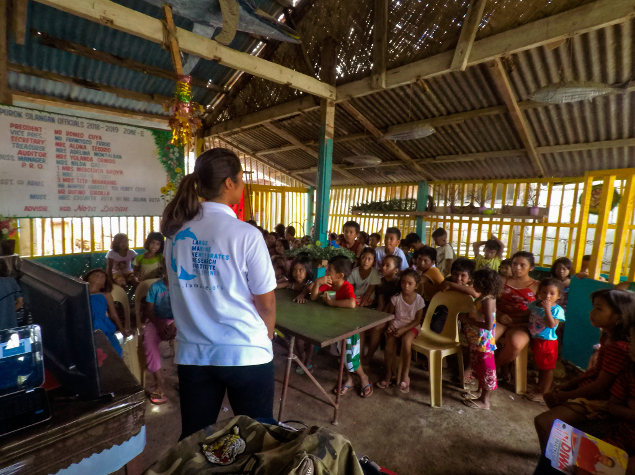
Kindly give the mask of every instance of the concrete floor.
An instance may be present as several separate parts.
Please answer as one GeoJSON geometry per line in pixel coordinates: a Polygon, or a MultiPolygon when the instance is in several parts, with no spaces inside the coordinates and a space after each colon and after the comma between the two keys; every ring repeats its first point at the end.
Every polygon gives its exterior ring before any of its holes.
{"type": "MultiPolygon", "coordinates": [[[[401,475],[438,474],[531,474],[538,460],[539,448],[533,427],[533,418],[545,408],[512,393],[510,387],[502,386],[492,396],[492,411],[471,410],[462,404],[458,386],[454,381],[456,373],[456,360],[451,358],[448,369],[444,369],[443,408],[430,408],[428,373],[415,363],[411,371],[411,392],[403,395],[395,386],[382,391],[375,387],[373,396],[364,400],[351,391],[342,398],[338,427],[331,425],[333,411],[331,407],[318,401],[320,393],[307,376],[298,376],[292,369],[284,420],[301,420],[308,425],[322,425],[346,436],[352,443],[357,453],[367,455],[379,464],[401,475]]],[[[128,475],[138,475],[151,466],[164,452],[177,443],[180,430],[176,367],[170,358],[164,358],[163,372],[166,376],[168,403],[155,407],[148,400],[146,414],[147,441],[145,451],[128,464],[128,475]]],[[[314,357],[315,377],[328,391],[334,387],[337,376],[338,358],[321,352],[314,357]]],[[[273,415],[277,414],[286,360],[286,351],[274,344],[276,373],[276,404],[273,415]]],[[[383,376],[383,353],[379,349],[369,373],[373,383],[383,376]]],[[[226,400],[218,420],[230,418],[233,414],[226,400]]]]}

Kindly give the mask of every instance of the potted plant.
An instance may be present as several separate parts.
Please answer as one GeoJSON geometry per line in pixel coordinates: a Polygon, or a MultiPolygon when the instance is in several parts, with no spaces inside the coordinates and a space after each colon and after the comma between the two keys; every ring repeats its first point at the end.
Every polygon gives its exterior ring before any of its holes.
{"type": "Polygon", "coordinates": [[[345,248],[336,248],[332,246],[322,247],[320,241],[318,241],[314,244],[310,244],[297,248],[290,249],[285,252],[285,256],[292,259],[301,254],[306,254],[312,262],[313,267],[319,268],[322,267],[326,267],[328,260],[333,257],[341,255],[347,257],[353,262],[356,260],[356,254],[345,248]]]}
{"type": "Polygon", "coordinates": [[[486,192],[486,186],[484,189],[483,185],[476,185],[473,190],[468,196],[470,200],[472,205],[476,203],[479,213],[483,213],[486,208],[485,204],[491,199],[491,193],[486,192]]]}
{"type": "Polygon", "coordinates": [[[15,250],[15,240],[11,238],[13,238],[17,232],[17,228],[13,224],[13,219],[4,217],[0,215],[0,237],[1,255],[10,255],[14,254],[15,250]]]}
{"type": "Polygon", "coordinates": [[[528,184],[526,190],[528,211],[530,216],[538,216],[539,210],[538,204],[539,202],[539,184],[528,184]]]}

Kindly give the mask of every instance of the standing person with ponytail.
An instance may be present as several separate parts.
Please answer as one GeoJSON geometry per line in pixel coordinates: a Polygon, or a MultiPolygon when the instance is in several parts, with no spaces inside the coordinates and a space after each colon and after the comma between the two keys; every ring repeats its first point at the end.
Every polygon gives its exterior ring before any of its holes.
{"type": "Polygon", "coordinates": [[[226,391],[234,413],[255,418],[273,418],[274,376],[272,342],[276,316],[275,297],[276,279],[262,234],[256,228],[238,220],[230,206],[239,203],[244,189],[243,173],[238,157],[230,150],[217,148],[205,152],[197,158],[193,173],[183,178],[175,196],[164,211],[160,229],[167,239],[165,256],[169,274],[171,304],[178,332],[176,361],[178,368],[182,425],[181,439],[207,426],[215,423],[226,391]]]}

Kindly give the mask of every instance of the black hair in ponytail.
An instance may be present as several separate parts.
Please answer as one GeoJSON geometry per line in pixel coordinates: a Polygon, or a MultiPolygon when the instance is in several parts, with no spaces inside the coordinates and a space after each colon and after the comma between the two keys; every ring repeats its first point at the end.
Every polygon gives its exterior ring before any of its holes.
{"type": "Polygon", "coordinates": [[[235,153],[228,149],[222,148],[214,148],[203,153],[196,160],[194,172],[186,176],[181,180],[175,196],[165,209],[161,222],[161,232],[168,238],[173,237],[184,224],[197,216],[201,209],[199,197],[209,201],[218,197],[221,193],[222,186],[229,177],[233,182],[238,182],[238,176],[241,170],[241,163],[235,153]]]}

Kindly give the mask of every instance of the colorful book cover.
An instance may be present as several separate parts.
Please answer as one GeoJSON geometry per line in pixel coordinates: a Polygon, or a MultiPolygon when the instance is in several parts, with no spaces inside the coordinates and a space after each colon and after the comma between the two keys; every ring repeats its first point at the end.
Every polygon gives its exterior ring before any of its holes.
{"type": "Polygon", "coordinates": [[[551,462],[552,467],[564,473],[570,474],[575,473],[583,473],[613,475],[625,475],[628,460],[628,456],[625,451],[581,431],[557,419],[552,427],[545,455],[551,462]]]}

